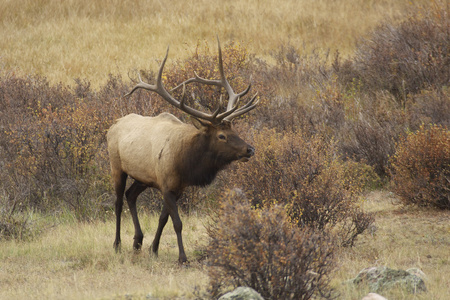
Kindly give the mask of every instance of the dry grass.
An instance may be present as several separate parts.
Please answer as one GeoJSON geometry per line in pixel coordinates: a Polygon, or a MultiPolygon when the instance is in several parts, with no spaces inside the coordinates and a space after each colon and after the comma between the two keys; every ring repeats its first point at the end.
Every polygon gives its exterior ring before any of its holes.
{"type": "Polygon", "coordinates": [[[219,36],[223,42],[233,40],[245,42],[252,53],[265,57],[282,45],[291,44],[299,48],[339,51],[344,54],[351,54],[358,38],[372,29],[385,18],[400,18],[412,5],[409,0],[393,1],[356,0],[334,1],[325,0],[315,1],[299,0],[277,1],[223,1],[219,0],[177,1],[135,1],[113,0],[92,1],[22,0],[0,1],[0,69],[26,74],[36,73],[46,76],[54,83],[60,82],[72,84],[74,78],[86,78],[97,85],[105,82],[108,73],[126,75],[130,69],[147,67],[156,59],[161,59],[168,44],[171,44],[171,57],[182,58],[189,55],[198,41],[206,40],[215,47],[215,35],[219,36]]]}
{"type": "Polygon", "coordinates": [[[121,299],[128,295],[133,295],[133,299],[145,298],[149,295],[162,299],[185,298],[192,298],[196,287],[206,287],[207,276],[203,269],[203,265],[195,261],[194,250],[206,246],[206,236],[202,223],[202,218],[183,216],[186,252],[192,260],[190,268],[179,267],[177,263],[178,251],[175,235],[170,222],[162,237],[158,259],[150,255],[147,251],[157,225],[158,217],[141,214],[141,222],[147,233],[144,243],[144,251],[135,254],[132,245],[134,231],[130,216],[126,214],[122,234],[122,252],[116,255],[112,246],[115,225],[113,221],[82,224],[69,221],[50,230],[42,237],[30,242],[2,242],[0,249],[0,299],[121,299]]]}
{"type": "MultiPolygon", "coordinates": [[[[206,219],[196,216],[183,216],[185,246],[192,265],[188,268],[181,268],[176,264],[177,256],[176,237],[169,221],[162,238],[159,258],[150,257],[146,251],[152,239],[157,223],[157,216],[141,213],[142,224],[146,235],[144,242],[144,251],[138,254],[133,253],[132,248],[133,227],[129,215],[124,216],[123,243],[122,253],[115,254],[112,247],[114,232],[114,221],[83,224],[66,221],[50,230],[36,240],[28,242],[2,242],[0,249],[0,299],[101,299],[145,298],[150,295],[164,299],[185,298],[194,298],[194,291],[197,286],[201,292],[206,289],[208,280],[204,266],[195,260],[195,251],[203,249],[207,243],[207,236],[203,224],[206,219]]],[[[450,293],[450,251],[450,212],[411,208],[405,209],[395,203],[399,202],[387,192],[372,192],[363,204],[366,210],[374,213],[376,217],[376,229],[362,235],[354,248],[343,248],[338,255],[338,269],[332,274],[333,284],[340,294],[339,299],[361,299],[368,291],[351,288],[340,283],[356,276],[359,271],[369,266],[386,266],[391,268],[406,269],[416,267],[421,268],[427,276],[426,285],[430,292],[413,296],[397,290],[385,294],[390,299],[446,299],[450,293]]]]}
{"type": "MultiPolygon", "coordinates": [[[[421,208],[406,208],[389,192],[376,191],[369,195],[363,206],[365,210],[375,214],[375,227],[361,237],[354,248],[341,251],[338,256],[338,270],[336,276],[338,282],[356,277],[359,271],[365,268],[373,266],[385,266],[396,269],[420,268],[427,276],[425,283],[429,293],[419,294],[414,296],[399,290],[388,292],[383,295],[389,299],[447,299],[450,294],[450,267],[450,211],[443,211],[429,210],[421,208]]],[[[355,289],[343,286],[341,290],[341,299],[361,299],[368,291],[355,289]]]]}

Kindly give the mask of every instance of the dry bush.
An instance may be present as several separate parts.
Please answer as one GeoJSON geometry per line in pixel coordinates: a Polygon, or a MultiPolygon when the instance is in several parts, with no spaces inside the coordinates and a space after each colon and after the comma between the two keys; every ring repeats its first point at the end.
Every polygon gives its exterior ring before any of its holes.
{"type": "Polygon", "coordinates": [[[320,297],[330,299],[332,293],[329,283],[329,276],[334,267],[333,260],[334,247],[332,241],[326,236],[306,228],[302,229],[292,224],[283,207],[277,206],[260,209],[254,209],[241,191],[233,190],[223,197],[221,207],[211,221],[207,229],[210,240],[208,248],[209,262],[208,272],[211,279],[211,293],[216,296],[231,286],[248,286],[256,290],[266,299],[308,299],[320,297]]]}
{"type": "Polygon", "coordinates": [[[448,20],[448,4],[438,1],[429,6],[417,9],[405,20],[397,24],[390,22],[380,25],[369,37],[362,40],[358,46],[354,60],[354,69],[366,87],[373,91],[386,90],[393,94],[400,103],[405,103],[407,95],[411,93],[416,93],[425,88],[432,87],[440,87],[448,84],[450,80],[448,69],[450,65],[450,56],[448,20]]]}
{"type": "MultiPolygon", "coordinates": [[[[363,162],[372,166],[380,177],[385,178],[389,176],[389,158],[394,154],[395,144],[405,133],[409,129],[416,130],[423,123],[433,123],[448,126],[449,104],[447,86],[450,81],[449,64],[448,17],[445,3],[436,2],[427,8],[416,8],[407,19],[398,23],[388,21],[380,25],[369,37],[362,39],[357,48],[355,56],[349,60],[343,61],[337,56],[332,66],[345,96],[350,91],[352,98],[352,102],[344,102],[344,119],[341,131],[336,133],[340,148],[343,155],[359,162],[363,162]],[[355,88],[356,94],[351,92],[355,88]]],[[[338,110],[333,110],[336,115],[338,110]]]]}
{"type": "Polygon", "coordinates": [[[448,128],[450,127],[450,90],[447,86],[441,89],[435,89],[423,90],[419,93],[410,96],[407,102],[408,122],[411,130],[418,130],[422,124],[435,124],[444,126],[448,128]]]}
{"type": "Polygon", "coordinates": [[[450,132],[447,128],[435,125],[426,126],[422,125],[418,131],[408,134],[408,136],[400,141],[397,146],[395,155],[391,159],[392,165],[391,169],[392,175],[392,189],[400,198],[404,204],[413,204],[421,206],[432,206],[443,209],[450,209],[450,132]]]}
{"type": "Polygon", "coordinates": [[[328,103],[324,104],[318,97],[319,91],[324,91],[322,95],[324,95],[329,84],[333,79],[333,75],[332,71],[329,67],[329,54],[320,54],[318,50],[306,55],[305,51],[297,48],[290,44],[288,44],[271,53],[272,58],[275,60],[276,64],[259,72],[258,73],[264,86],[268,85],[276,88],[276,92],[273,96],[269,94],[269,100],[260,104],[258,108],[254,113],[259,124],[263,124],[267,127],[276,129],[278,132],[297,130],[314,133],[319,131],[323,131],[324,123],[330,124],[331,122],[324,121],[323,115],[333,110],[331,109],[324,113],[323,109],[328,103]]]}
{"type": "MultiPolygon", "coordinates": [[[[300,226],[305,226],[319,230],[332,229],[340,240],[342,245],[352,245],[356,237],[360,233],[348,232],[357,228],[366,228],[373,221],[371,216],[363,213],[358,218],[354,217],[360,213],[357,203],[357,196],[361,191],[361,186],[359,182],[355,181],[355,176],[345,163],[340,160],[336,143],[325,139],[319,136],[308,137],[300,132],[288,132],[281,134],[269,129],[253,132],[253,143],[258,154],[248,162],[229,172],[223,180],[227,187],[238,187],[246,191],[254,206],[263,207],[278,203],[288,206],[290,217],[300,226]],[[349,222],[362,222],[353,227],[349,226],[349,222]]],[[[246,140],[252,140],[249,136],[246,140]]]]}
{"type": "Polygon", "coordinates": [[[4,92],[0,101],[3,109],[2,114],[0,155],[3,169],[2,188],[8,190],[26,206],[46,211],[61,206],[60,202],[74,210],[77,216],[83,219],[92,217],[93,213],[99,209],[99,203],[109,190],[104,133],[112,121],[110,106],[114,99],[99,99],[98,95],[104,95],[105,89],[98,94],[91,90],[89,82],[78,80],[73,89],[59,85],[54,87],[49,85],[45,78],[36,77],[18,78],[13,75],[1,77],[0,87],[4,92]]]}
{"type": "Polygon", "coordinates": [[[33,234],[31,223],[29,220],[28,215],[21,212],[21,204],[18,199],[9,199],[14,196],[5,194],[0,194],[0,241],[9,239],[24,240],[32,236],[33,234]]]}
{"type": "Polygon", "coordinates": [[[388,174],[388,169],[389,157],[395,152],[395,142],[402,133],[401,128],[398,128],[398,124],[392,122],[385,124],[380,124],[377,120],[371,119],[366,120],[355,120],[348,125],[347,139],[341,141],[341,148],[344,155],[356,161],[366,163],[374,168],[374,170],[380,177],[385,178],[388,174]]]}

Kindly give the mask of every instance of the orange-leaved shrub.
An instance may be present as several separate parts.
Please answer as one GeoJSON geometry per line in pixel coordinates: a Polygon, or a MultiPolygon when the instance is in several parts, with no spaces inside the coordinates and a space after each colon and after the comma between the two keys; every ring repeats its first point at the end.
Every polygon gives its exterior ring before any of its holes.
{"type": "Polygon", "coordinates": [[[450,209],[450,132],[448,128],[436,125],[422,126],[415,132],[410,133],[398,143],[395,155],[391,158],[392,186],[393,191],[398,195],[404,204],[413,204],[421,206],[431,206],[443,209],[450,209]]]}
{"type": "Polygon", "coordinates": [[[220,208],[213,216],[207,230],[210,240],[208,248],[208,272],[211,282],[211,291],[213,298],[231,287],[248,286],[259,292],[264,299],[309,299],[321,297],[328,299],[332,299],[332,291],[329,284],[330,274],[334,267],[333,257],[335,248],[332,241],[328,236],[308,228],[301,228],[292,223],[284,207],[276,205],[259,209],[252,207],[242,191],[236,189],[228,192],[222,199],[220,208]]]}
{"type": "Polygon", "coordinates": [[[253,137],[248,135],[247,140],[252,140],[256,150],[256,154],[254,158],[227,173],[224,179],[225,185],[230,188],[237,187],[245,191],[251,201],[253,206],[260,207],[270,206],[275,203],[287,206],[291,220],[301,227],[307,227],[319,230],[330,230],[334,232],[342,245],[353,245],[355,238],[368,227],[373,220],[371,216],[361,211],[358,205],[358,197],[362,190],[363,183],[355,179],[359,172],[370,172],[371,168],[367,166],[368,169],[351,167],[339,158],[337,146],[335,142],[316,135],[308,136],[301,132],[286,132],[282,134],[270,129],[264,129],[257,132],[249,130],[247,134],[252,133],[253,137]]]}

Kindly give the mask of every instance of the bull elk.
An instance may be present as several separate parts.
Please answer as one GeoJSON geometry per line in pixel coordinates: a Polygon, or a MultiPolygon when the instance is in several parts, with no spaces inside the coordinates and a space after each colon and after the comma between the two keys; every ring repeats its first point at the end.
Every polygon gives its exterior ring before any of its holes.
{"type": "Polygon", "coordinates": [[[168,56],[169,48],[162,62],[154,85],[143,82],[139,75],[139,82],[126,96],[130,95],[139,88],[155,92],[170,104],[191,116],[193,125],[184,123],[170,113],[163,113],[155,117],[149,117],[131,114],[117,120],[107,133],[107,141],[112,175],[116,196],[115,208],[116,218],[116,235],[113,247],[118,251],[121,243],[120,233],[123,198],[127,177],[130,176],[134,181],[125,194],[135,228],[133,248],[139,250],[143,241],[143,234],[139,223],[136,206],[137,197],[148,187],[157,189],[162,193],[164,200],[158,226],[150,251],[157,255],[161,235],[170,215],[177,237],[180,264],[187,261],[182,239],[182,223],[180,219],[176,202],[187,186],[205,186],[211,183],[218,172],[234,161],[247,161],[254,153],[254,148],[241,139],[231,128],[231,121],[255,108],[259,101],[255,95],[244,105],[239,105],[240,99],[250,91],[251,83],[242,93],[235,93],[226,78],[224,73],[220,43],[218,41],[220,79],[216,80],[205,79],[194,73],[195,77],[188,79],[171,91],[183,86],[183,93],[180,100],[175,99],[164,87],[162,81],[162,72],[168,56]],[[221,105],[212,113],[206,113],[188,106],[184,102],[185,85],[194,82],[201,84],[217,86],[224,89],[229,96],[226,110],[221,113],[221,105]]]}

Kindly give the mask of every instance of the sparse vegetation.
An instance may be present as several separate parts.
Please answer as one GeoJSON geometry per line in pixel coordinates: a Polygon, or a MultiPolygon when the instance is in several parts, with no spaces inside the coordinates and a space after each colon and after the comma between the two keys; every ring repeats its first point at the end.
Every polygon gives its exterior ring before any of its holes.
{"type": "MultiPolygon", "coordinates": [[[[32,292],[43,298],[145,298],[151,296],[168,299],[206,297],[223,292],[234,285],[250,285],[270,299],[329,297],[341,299],[361,299],[365,292],[340,285],[368,265],[385,265],[397,268],[421,267],[428,277],[426,295],[413,295],[417,299],[444,299],[449,293],[448,262],[449,186],[449,136],[450,116],[448,4],[438,1],[413,5],[406,1],[308,1],[224,3],[220,1],[204,1],[188,7],[180,0],[170,6],[126,1],[67,2],[19,0],[0,3],[0,212],[0,298],[29,298],[32,292]],[[162,80],[169,90],[196,73],[207,78],[217,78],[216,45],[212,40],[217,33],[222,43],[225,73],[236,91],[245,90],[249,77],[261,100],[257,109],[233,123],[238,134],[256,148],[256,155],[248,164],[235,164],[206,189],[191,188],[179,202],[188,218],[184,235],[192,268],[178,269],[175,249],[154,260],[146,252],[113,254],[112,246],[114,231],[112,214],[113,198],[104,134],[116,118],[131,113],[155,115],[167,110],[188,123],[187,117],[146,91],[137,92],[130,98],[124,98],[138,72],[145,78],[152,78],[168,43],[171,47],[171,56],[162,80]],[[207,209],[218,213],[207,234],[203,226],[207,209]],[[224,191],[240,188],[247,197],[222,196],[224,191]],[[271,237],[296,243],[272,243],[271,237]],[[391,189],[394,194],[374,190],[391,189]],[[231,235],[240,237],[228,244],[231,235]],[[294,264],[293,257],[303,257],[294,264]],[[296,278],[294,285],[287,278],[296,278]]],[[[155,229],[161,201],[159,194],[149,190],[138,202],[145,235],[144,249],[155,229]]],[[[201,110],[215,110],[221,91],[189,84],[186,102],[201,110]]],[[[164,233],[161,248],[176,246],[175,235],[169,229],[164,233]]],[[[132,243],[130,218],[125,218],[124,243],[132,243]]],[[[401,291],[392,291],[387,298],[410,299],[401,291]]]]}

